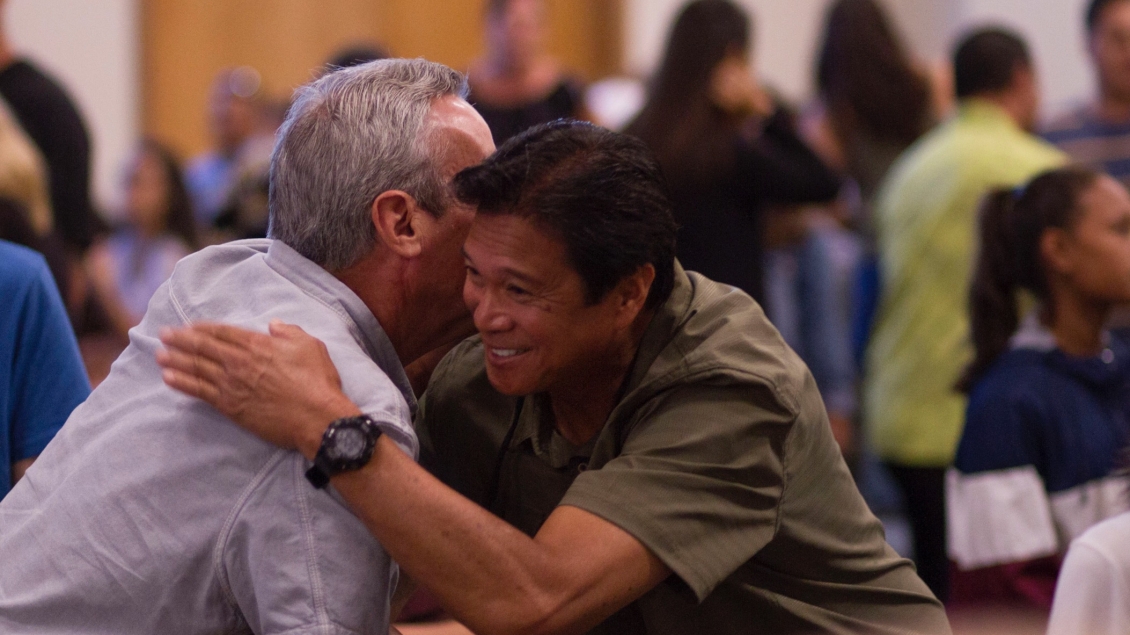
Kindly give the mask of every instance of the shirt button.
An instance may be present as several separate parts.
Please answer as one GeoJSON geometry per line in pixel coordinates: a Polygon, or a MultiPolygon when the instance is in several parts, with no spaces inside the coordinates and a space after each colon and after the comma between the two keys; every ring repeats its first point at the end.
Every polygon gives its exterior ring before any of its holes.
{"type": "Polygon", "coordinates": [[[579,474],[585,472],[588,468],[588,467],[587,463],[583,463],[578,464],[576,468],[577,473],[579,474]]]}
{"type": "Polygon", "coordinates": [[[1111,364],[1114,360],[1114,354],[1111,349],[1107,348],[1102,351],[1101,356],[1102,361],[1107,364],[1111,364]]]}

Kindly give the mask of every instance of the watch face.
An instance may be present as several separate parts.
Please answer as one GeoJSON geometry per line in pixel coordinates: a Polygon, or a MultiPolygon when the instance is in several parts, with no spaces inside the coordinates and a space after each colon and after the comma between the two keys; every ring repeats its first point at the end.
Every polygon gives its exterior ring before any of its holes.
{"type": "Polygon", "coordinates": [[[356,417],[350,417],[337,420],[329,426],[324,434],[322,444],[313,461],[317,470],[325,476],[317,482],[312,480],[316,487],[324,487],[329,478],[344,471],[360,469],[368,463],[372,456],[376,441],[381,434],[379,428],[367,417],[363,415],[356,417]]]}
{"type": "Polygon", "coordinates": [[[359,459],[364,453],[368,440],[367,435],[359,428],[350,426],[340,428],[335,432],[332,444],[327,449],[328,458],[337,461],[347,461],[359,459]]]}

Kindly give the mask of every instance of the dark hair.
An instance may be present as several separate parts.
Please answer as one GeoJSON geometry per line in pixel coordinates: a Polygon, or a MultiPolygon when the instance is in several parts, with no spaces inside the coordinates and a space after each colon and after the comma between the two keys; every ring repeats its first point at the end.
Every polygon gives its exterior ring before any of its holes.
{"type": "Polygon", "coordinates": [[[987,28],[975,31],[963,38],[954,53],[954,77],[956,97],[960,99],[1007,89],[1012,86],[1018,68],[1030,68],[1031,61],[1027,45],[1016,33],[1000,28],[987,28]]]}
{"type": "Polygon", "coordinates": [[[965,371],[958,385],[959,389],[967,393],[975,382],[1008,347],[1008,342],[1018,326],[1017,290],[1026,289],[1043,302],[1050,302],[1046,275],[1040,252],[1041,235],[1049,228],[1069,229],[1075,223],[1080,196],[1099,178],[1099,173],[1084,167],[1066,167],[1042,173],[1022,188],[996,190],[987,195],[980,210],[980,248],[971,285],[969,299],[972,339],[975,349],[975,358],[965,371]]]}
{"type": "Polygon", "coordinates": [[[139,145],[140,152],[155,157],[161,166],[167,187],[166,229],[169,233],[178,237],[191,249],[196,249],[197,245],[196,227],[191,202],[182,175],[181,163],[177,156],[169,147],[154,139],[143,139],[139,145]]]}
{"type": "Polygon", "coordinates": [[[1093,33],[1098,26],[1101,19],[1103,11],[1109,6],[1123,0],[1091,0],[1087,8],[1085,16],[1087,31],[1093,33]]]}
{"type": "Polygon", "coordinates": [[[652,81],[647,102],[635,120],[629,125],[627,132],[640,138],[653,149],[667,176],[675,186],[694,185],[709,182],[728,172],[735,159],[735,138],[741,122],[714,105],[709,94],[713,72],[729,54],[747,54],[750,48],[750,19],[743,9],[728,0],[697,0],[686,5],[673,25],[662,61],[652,81]]]}
{"type": "Polygon", "coordinates": [[[463,170],[454,179],[455,196],[463,203],[476,206],[480,215],[519,215],[563,240],[570,263],[585,283],[587,303],[598,303],[622,280],[646,264],[652,264],[656,273],[647,301],[647,308],[655,308],[668,299],[674,284],[675,225],[668,193],[660,170],[648,148],[637,139],[589,124],[570,120],[560,120],[531,128],[507,141],[483,163],[463,170]]]}
{"type": "Polygon", "coordinates": [[[816,69],[816,84],[830,111],[832,123],[839,133],[849,138],[855,129],[864,129],[876,137],[908,146],[921,135],[928,124],[928,110],[930,106],[930,89],[925,78],[913,69],[910,61],[881,7],[873,0],[840,0],[831,6],[827,14],[823,42],[816,69]]]}

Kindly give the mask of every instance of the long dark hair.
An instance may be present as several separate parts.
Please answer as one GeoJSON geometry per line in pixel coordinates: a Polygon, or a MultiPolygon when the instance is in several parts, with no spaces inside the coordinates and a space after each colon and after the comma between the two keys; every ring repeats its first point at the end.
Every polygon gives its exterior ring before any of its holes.
{"type": "Polygon", "coordinates": [[[1051,301],[1045,269],[1040,252],[1041,237],[1048,228],[1069,229],[1076,220],[1080,196],[1100,178],[1098,173],[1087,168],[1075,166],[1044,172],[1022,188],[996,190],[987,195],[980,210],[980,249],[969,295],[972,340],[975,348],[975,358],[967,368],[958,384],[959,391],[968,392],[976,381],[1008,347],[1009,340],[1019,324],[1016,293],[1020,288],[1030,292],[1046,305],[1051,301]]]}
{"type": "Polygon", "coordinates": [[[838,0],[827,12],[823,43],[819,54],[816,72],[817,87],[829,110],[831,121],[836,132],[849,142],[857,131],[863,130],[880,139],[907,146],[920,136],[929,124],[930,89],[925,77],[916,72],[881,7],[873,0],[838,0]]]}
{"type": "Polygon", "coordinates": [[[643,140],[655,153],[667,177],[675,187],[704,184],[728,172],[734,161],[735,137],[741,122],[714,105],[709,94],[713,72],[729,54],[746,55],[750,48],[750,18],[739,6],[727,0],[697,0],[684,7],[673,25],[660,67],[652,81],[647,103],[626,131],[643,140]]]}
{"type": "Polygon", "coordinates": [[[182,176],[181,163],[178,157],[169,147],[154,139],[146,138],[139,145],[139,152],[150,155],[158,159],[167,185],[167,205],[166,224],[167,232],[180,238],[191,251],[198,247],[196,227],[190,198],[182,176]]]}

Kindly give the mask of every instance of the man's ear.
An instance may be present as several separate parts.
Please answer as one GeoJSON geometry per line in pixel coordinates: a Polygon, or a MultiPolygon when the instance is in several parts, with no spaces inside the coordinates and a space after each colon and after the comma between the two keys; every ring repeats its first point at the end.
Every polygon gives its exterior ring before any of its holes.
{"type": "Polygon", "coordinates": [[[418,229],[419,216],[423,211],[412,196],[400,190],[388,190],[377,196],[371,207],[371,216],[378,241],[382,243],[399,256],[409,258],[417,257],[421,250],[420,235],[418,229]]]}
{"type": "Polygon", "coordinates": [[[620,281],[614,292],[616,298],[618,313],[618,319],[623,321],[623,326],[626,327],[631,324],[645,307],[651,287],[654,281],[656,274],[654,266],[648,262],[620,281]]]}

